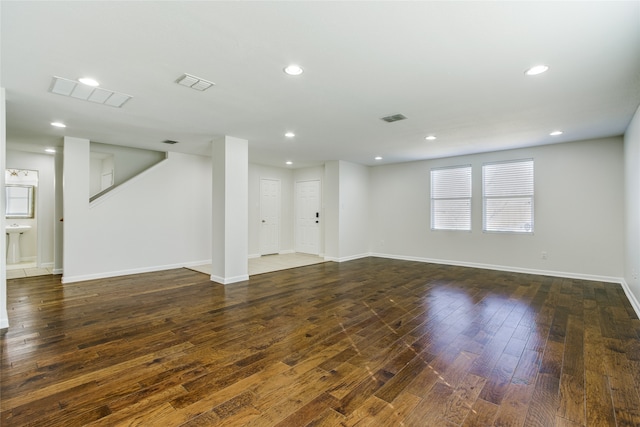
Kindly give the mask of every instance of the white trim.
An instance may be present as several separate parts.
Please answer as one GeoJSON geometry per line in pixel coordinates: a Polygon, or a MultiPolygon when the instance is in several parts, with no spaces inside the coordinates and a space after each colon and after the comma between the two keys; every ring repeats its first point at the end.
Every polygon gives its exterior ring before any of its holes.
{"type": "Polygon", "coordinates": [[[295,253],[295,251],[291,249],[287,250],[279,251],[278,253],[279,255],[283,255],[295,253]]]}
{"type": "Polygon", "coordinates": [[[196,261],[183,263],[155,266],[138,268],[116,271],[74,276],[62,276],[61,283],[65,284],[83,281],[107,278],[136,274],[160,271],[207,264],[211,264],[211,260],[205,260],[203,261],[196,261]]]}
{"type": "Polygon", "coordinates": [[[621,279],[623,280],[620,282],[623,289],[628,299],[638,318],[640,318],[640,303],[636,297],[632,292],[628,284],[625,279],[621,279]]]}
{"type": "Polygon", "coordinates": [[[63,273],[63,269],[61,268],[57,269],[53,269],[52,271],[52,274],[57,275],[62,275],[63,273]]]}
{"type": "Polygon", "coordinates": [[[365,254],[361,254],[344,257],[339,257],[341,258],[327,256],[323,257],[325,261],[341,262],[345,262],[364,258],[372,256],[376,256],[369,253],[363,253],[365,254]]]}
{"type": "Polygon", "coordinates": [[[249,254],[248,257],[248,259],[260,258],[263,255],[257,254],[249,254]]]}
{"type": "Polygon", "coordinates": [[[210,277],[210,280],[217,283],[225,285],[240,282],[249,280],[249,275],[244,275],[226,278],[220,277],[221,276],[216,276],[212,274],[210,277]]]}
{"type": "Polygon", "coordinates": [[[3,318],[1,319],[0,320],[0,329],[4,329],[9,328],[9,322],[8,318],[3,318]]]}
{"type": "Polygon", "coordinates": [[[606,282],[621,283],[624,279],[620,277],[593,275],[578,273],[563,272],[548,270],[543,270],[497,265],[447,260],[436,259],[408,256],[404,256],[376,253],[372,253],[371,256],[384,258],[431,263],[485,269],[510,272],[557,277],[606,282]]]}

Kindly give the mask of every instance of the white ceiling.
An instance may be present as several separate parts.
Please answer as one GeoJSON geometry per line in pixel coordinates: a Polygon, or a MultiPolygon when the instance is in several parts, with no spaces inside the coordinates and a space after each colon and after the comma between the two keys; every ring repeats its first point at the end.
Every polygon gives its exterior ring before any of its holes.
{"type": "Polygon", "coordinates": [[[345,160],[368,165],[399,162],[623,134],[640,101],[640,2],[365,2],[55,2],[1,2],[1,86],[6,88],[8,148],[60,146],[63,135],[87,138],[97,142],[208,155],[210,142],[214,136],[228,135],[249,140],[250,161],[280,166],[290,159],[295,167],[316,165],[328,160],[345,160]],[[88,75],[97,79],[104,88],[134,96],[120,109],[64,97],[48,91],[53,76],[75,79],[88,75]],[[214,87],[202,93],[174,83],[185,72],[217,83],[214,87]],[[524,76],[525,69],[540,62],[551,66],[547,73],[533,77],[524,76]],[[281,70],[290,63],[300,64],[306,71],[299,77],[288,76],[281,70]],[[409,119],[388,124],[380,118],[398,112],[409,119]],[[51,121],[64,121],[66,129],[50,127],[51,121]],[[561,128],[565,134],[554,138],[547,134],[561,128]],[[171,147],[160,142],[167,139],[180,141],[171,147]],[[297,133],[294,139],[284,138],[286,130],[297,133]],[[437,141],[424,141],[428,134],[437,134],[437,141]]]}

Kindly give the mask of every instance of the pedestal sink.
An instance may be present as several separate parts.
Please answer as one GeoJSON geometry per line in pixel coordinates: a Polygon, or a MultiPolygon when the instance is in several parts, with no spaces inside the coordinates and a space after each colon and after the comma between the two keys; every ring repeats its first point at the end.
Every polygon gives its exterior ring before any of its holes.
{"type": "Polygon", "coordinates": [[[15,264],[21,262],[20,247],[20,235],[27,231],[31,229],[31,226],[25,225],[6,225],[6,232],[9,236],[9,243],[7,253],[7,264],[15,264]]]}

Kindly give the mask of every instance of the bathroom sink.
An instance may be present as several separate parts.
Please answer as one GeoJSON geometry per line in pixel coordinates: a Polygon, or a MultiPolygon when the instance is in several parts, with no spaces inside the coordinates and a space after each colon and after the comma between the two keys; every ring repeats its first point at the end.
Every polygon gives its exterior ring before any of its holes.
{"type": "Polygon", "coordinates": [[[31,229],[32,227],[28,225],[7,225],[6,228],[6,232],[10,234],[17,233],[22,233],[27,231],[31,229]]]}
{"type": "Polygon", "coordinates": [[[9,239],[7,251],[7,258],[6,260],[7,264],[15,264],[21,262],[20,238],[23,233],[31,229],[32,227],[28,225],[19,225],[16,224],[12,225],[6,225],[6,232],[9,236],[9,239]]]}

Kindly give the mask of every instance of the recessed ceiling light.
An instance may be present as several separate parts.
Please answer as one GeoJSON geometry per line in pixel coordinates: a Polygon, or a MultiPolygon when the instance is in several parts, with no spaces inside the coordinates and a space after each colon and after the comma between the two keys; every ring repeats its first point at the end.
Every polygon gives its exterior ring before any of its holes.
{"type": "Polygon", "coordinates": [[[284,137],[291,138],[295,137],[295,133],[291,132],[286,132],[285,135],[286,136],[284,137]]]}
{"type": "Polygon", "coordinates": [[[296,76],[302,74],[304,70],[298,65],[294,64],[292,64],[284,68],[284,72],[289,75],[296,76]]]}
{"type": "Polygon", "coordinates": [[[427,139],[425,140],[432,141],[437,139],[437,137],[433,135],[430,135],[424,138],[427,139]]]}
{"type": "Polygon", "coordinates": [[[548,135],[552,136],[556,136],[564,134],[563,133],[563,131],[557,130],[552,132],[548,135]]]}
{"type": "Polygon", "coordinates": [[[380,156],[377,156],[376,155],[375,160],[381,160],[384,159],[380,156]]]}
{"type": "Polygon", "coordinates": [[[48,148],[44,150],[45,152],[50,153],[56,153],[56,150],[51,148],[48,148]]]}
{"type": "Polygon", "coordinates": [[[95,87],[99,86],[99,82],[92,78],[87,77],[83,77],[78,79],[79,82],[84,84],[88,86],[95,87]]]}
{"type": "Polygon", "coordinates": [[[530,68],[525,71],[525,75],[530,76],[541,74],[545,72],[550,68],[546,65],[540,64],[542,65],[537,65],[530,68]]]}
{"type": "Polygon", "coordinates": [[[64,128],[67,126],[63,123],[59,122],[51,122],[50,125],[56,127],[60,128],[64,128]]]}
{"type": "Polygon", "coordinates": [[[286,161],[287,166],[288,165],[292,165],[293,162],[291,161],[286,161]]]}

